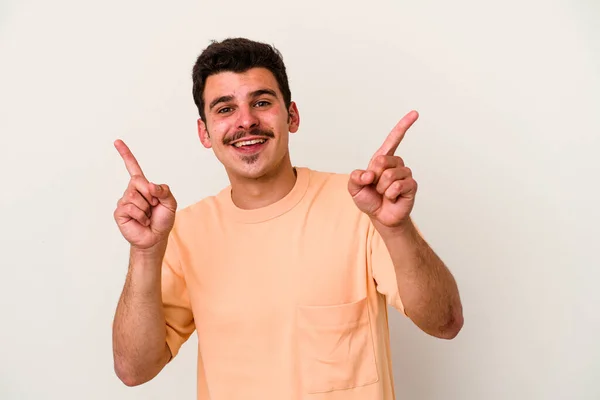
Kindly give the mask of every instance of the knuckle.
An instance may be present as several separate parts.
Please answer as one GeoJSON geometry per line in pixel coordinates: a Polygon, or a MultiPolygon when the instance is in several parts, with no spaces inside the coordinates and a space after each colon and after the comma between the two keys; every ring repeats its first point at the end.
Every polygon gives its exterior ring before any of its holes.
{"type": "Polygon", "coordinates": [[[127,214],[133,217],[135,217],[139,216],[140,212],[140,211],[137,207],[132,204],[128,204],[124,207],[126,207],[127,214]]]}
{"type": "Polygon", "coordinates": [[[378,155],[380,156],[377,156],[374,162],[376,167],[381,168],[382,168],[385,166],[386,162],[386,156],[382,155],[378,155]]]}
{"type": "Polygon", "coordinates": [[[386,169],[382,174],[382,180],[393,180],[395,177],[395,173],[393,169],[386,169]]]}
{"type": "Polygon", "coordinates": [[[133,185],[133,186],[138,187],[143,186],[145,183],[145,179],[140,175],[134,175],[131,177],[131,181],[133,185]]]}
{"type": "Polygon", "coordinates": [[[145,223],[146,219],[147,221],[148,219],[147,215],[140,210],[138,208],[138,211],[136,215],[135,214],[135,219],[142,223],[145,223]]]}

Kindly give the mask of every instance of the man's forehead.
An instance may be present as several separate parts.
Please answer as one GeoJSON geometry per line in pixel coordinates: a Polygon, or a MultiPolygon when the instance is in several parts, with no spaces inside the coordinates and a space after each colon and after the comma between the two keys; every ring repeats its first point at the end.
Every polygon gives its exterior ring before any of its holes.
{"type": "Polygon", "coordinates": [[[268,69],[262,68],[253,68],[243,72],[224,71],[210,76],[206,79],[204,94],[207,101],[212,97],[225,96],[223,95],[244,96],[260,89],[271,89],[279,94],[279,88],[276,80],[274,76],[268,69]]]}

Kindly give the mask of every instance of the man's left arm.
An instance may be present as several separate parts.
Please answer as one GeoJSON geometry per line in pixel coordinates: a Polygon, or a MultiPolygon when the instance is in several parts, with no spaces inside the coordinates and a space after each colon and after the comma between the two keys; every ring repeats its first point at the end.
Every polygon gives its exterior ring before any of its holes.
{"type": "Polygon", "coordinates": [[[447,339],[452,339],[459,333],[463,324],[462,305],[456,281],[447,267],[423,238],[410,219],[404,225],[393,228],[384,227],[374,221],[375,226],[387,248],[393,262],[399,293],[406,315],[421,329],[425,332],[436,337],[447,339]]]}
{"type": "Polygon", "coordinates": [[[409,127],[417,120],[418,114],[415,110],[403,117],[373,156],[366,170],[354,170],[350,176],[348,184],[348,190],[358,208],[369,216],[387,248],[393,262],[399,294],[406,314],[422,331],[437,337],[450,339],[455,337],[463,326],[462,306],[456,283],[450,271],[421,236],[410,218],[417,190],[417,184],[412,175],[412,171],[404,165],[404,161],[394,154],[409,127]]]}

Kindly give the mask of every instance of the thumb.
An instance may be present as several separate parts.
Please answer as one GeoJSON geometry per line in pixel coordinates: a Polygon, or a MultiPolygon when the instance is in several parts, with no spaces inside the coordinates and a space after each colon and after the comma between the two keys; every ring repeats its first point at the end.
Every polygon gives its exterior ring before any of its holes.
{"type": "Polygon", "coordinates": [[[348,183],[348,191],[352,197],[356,196],[365,186],[369,185],[374,182],[375,175],[372,171],[358,170],[354,170],[350,175],[348,183]]]}
{"type": "Polygon", "coordinates": [[[150,194],[158,199],[159,203],[165,206],[175,212],[177,208],[177,203],[168,185],[164,184],[156,184],[152,183],[148,186],[150,186],[150,194]]]}

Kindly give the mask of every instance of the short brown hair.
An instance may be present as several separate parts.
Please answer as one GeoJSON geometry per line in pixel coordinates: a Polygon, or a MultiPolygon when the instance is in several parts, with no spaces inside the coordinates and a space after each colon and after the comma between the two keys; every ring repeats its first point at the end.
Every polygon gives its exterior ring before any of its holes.
{"type": "Polygon", "coordinates": [[[244,38],[229,38],[220,42],[214,41],[198,56],[192,72],[193,87],[192,91],[194,100],[201,118],[206,121],[204,109],[205,102],[203,97],[206,79],[211,75],[227,71],[241,73],[253,68],[260,67],[268,69],[274,75],[284,99],[285,104],[288,109],[291,103],[291,95],[286,70],[281,53],[274,46],[244,38]]]}

